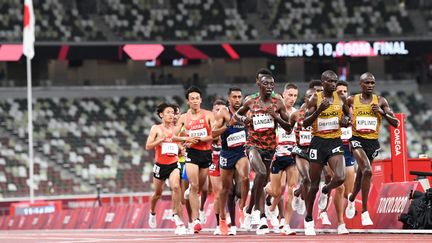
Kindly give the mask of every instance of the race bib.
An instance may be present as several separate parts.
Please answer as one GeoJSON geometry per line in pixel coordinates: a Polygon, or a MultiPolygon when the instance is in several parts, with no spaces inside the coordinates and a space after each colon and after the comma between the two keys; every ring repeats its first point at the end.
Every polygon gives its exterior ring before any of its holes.
{"type": "Polygon", "coordinates": [[[161,146],[161,154],[164,155],[173,156],[178,155],[179,149],[177,144],[175,143],[163,142],[161,146]]]}
{"type": "Polygon", "coordinates": [[[189,136],[192,137],[206,137],[208,136],[207,131],[207,129],[206,128],[202,128],[200,129],[194,130],[190,130],[189,132],[189,136]]]}
{"type": "Polygon", "coordinates": [[[278,145],[276,149],[276,155],[279,156],[287,156],[291,155],[293,147],[294,146],[286,145],[278,145]]]}
{"type": "Polygon", "coordinates": [[[377,117],[356,117],[356,130],[359,132],[374,132],[377,130],[377,126],[378,122],[377,117]]]}
{"type": "Polygon", "coordinates": [[[258,115],[253,117],[253,127],[255,131],[260,132],[266,131],[274,128],[274,119],[269,115],[266,114],[262,115],[258,115]]]}
{"type": "Polygon", "coordinates": [[[350,127],[344,128],[346,127],[342,127],[341,129],[342,133],[341,138],[343,140],[349,140],[352,136],[352,128],[350,127]]]}
{"type": "Polygon", "coordinates": [[[158,165],[154,164],[153,171],[153,172],[158,179],[160,176],[160,167],[158,165]]]}
{"type": "Polygon", "coordinates": [[[231,134],[227,137],[227,143],[228,147],[235,147],[243,145],[246,143],[246,134],[244,130],[242,131],[241,131],[231,134]]]}
{"type": "Polygon", "coordinates": [[[318,131],[324,133],[333,132],[331,131],[338,130],[339,128],[339,118],[337,117],[334,117],[330,118],[319,118],[317,119],[318,125],[318,131]]]}
{"type": "Polygon", "coordinates": [[[278,143],[281,144],[294,144],[296,143],[296,139],[294,131],[292,133],[288,134],[284,129],[279,127],[278,130],[278,143]]]}
{"type": "Polygon", "coordinates": [[[300,131],[299,134],[299,145],[303,146],[307,146],[310,145],[312,137],[311,131],[300,131]]]}

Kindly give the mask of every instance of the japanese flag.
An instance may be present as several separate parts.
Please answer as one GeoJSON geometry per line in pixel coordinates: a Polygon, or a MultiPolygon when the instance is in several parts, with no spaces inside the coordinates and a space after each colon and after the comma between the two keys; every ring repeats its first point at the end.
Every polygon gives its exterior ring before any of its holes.
{"type": "Polygon", "coordinates": [[[23,54],[26,56],[30,59],[32,59],[34,55],[35,30],[35,17],[33,9],[33,5],[32,0],[25,0],[24,13],[24,20],[23,41],[23,54]]]}

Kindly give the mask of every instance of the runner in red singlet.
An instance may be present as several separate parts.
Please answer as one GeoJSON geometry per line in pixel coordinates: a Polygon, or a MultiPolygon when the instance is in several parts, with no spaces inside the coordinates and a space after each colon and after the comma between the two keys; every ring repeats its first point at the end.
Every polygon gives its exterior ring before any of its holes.
{"type": "Polygon", "coordinates": [[[179,148],[177,143],[173,142],[174,128],[173,122],[174,116],[175,106],[164,103],[157,106],[157,113],[162,120],[162,124],[158,125],[153,125],[150,131],[146,144],[146,149],[149,150],[155,149],[155,162],[153,170],[153,182],[155,189],[150,201],[150,212],[148,224],[152,228],[156,228],[156,223],[155,210],[157,201],[160,199],[163,189],[165,180],[169,179],[169,184],[172,194],[172,206],[174,214],[173,219],[177,227],[175,233],[178,234],[186,234],[186,229],[183,223],[183,214],[181,204],[180,171],[178,164],[178,158],[179,148]]]}
{"type": "Polygon", "coordinates": [[[208,176],[208,169],[212,162],[211,148],[212,140],[213,139],[211,125],[214,121],[214,117],[211,111],[205,110],[201,108],[202,99],[201,94],[202,94],[201,90],[195,87],[191,87],[186,92],[185,97],[190,108],[186,113],[182,114],[178,121],[174,131],[176,135],[180,132],[182,127],[184,126],[188,137],[173,136],[176,141],[187,141],[190,146],[186,150],[186,154],[185,159],[187,176],[189,180],[190,188],[189,198],[192,211],[192,216],[193,220],[192,225],[195,233],[198,233],[202,228],[198,213],[199,209],[199,200],[198,195],[202,188],[208,176]]]}

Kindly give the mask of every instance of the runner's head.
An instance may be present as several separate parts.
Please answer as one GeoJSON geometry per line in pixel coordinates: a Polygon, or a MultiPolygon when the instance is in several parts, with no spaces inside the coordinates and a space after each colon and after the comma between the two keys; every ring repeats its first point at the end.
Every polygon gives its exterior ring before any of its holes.
{"type": "Polygon", "coordinates": [[[236,87],[231,87],[228,92],[228,101],[230,105],[234,110],[238,110],[241,106],[243,101],[242,91],[240,88],[236,87]]]}
{"type": "Polygon", "coordinates": [[[201,105],[202,101],[202,91],[198,88],[193,86],[186,90],[185,96],[187,103],[191,109],[199,109],[201,105]]]}
{"type": "Polygon", "coordinates": [[[362,93],[367,94],[372,94],[374,91],[375,85],[376,83],[375,78],[372,73],[366,72],[360,76],[360,84],[362,92],[362,93]]]}
{"type": "Polygon", "coordinates": [[[261,75],[258,81],[257,85],[259,86],[261,94],[269,97],[271,96],[274,90],[275,86],[275,82],[273,76],[269,75],[265,74],[267,75],[261,75]]]}
{"type": "Polygon", "coordinates": [[[320,92],[323,91],[323,88],[321,80],[313,80],[309,82],[309,88],[314,88],[316,92],[320,92]]]}
{"type": "Polygon", "coordinates": [[[273,77],[273,75],[271,71],[265,68],[261,68],[263,69],[259,69],[256,74],[256,80],[255,80],[258,85],[260,78],[264,75],[268,75],[273,77]]]}
{"type": "Polygon", "coordinates": [[[176,109],[175,105],[164,103],[162,103],[158,105],[156,111],[158,115],[162,120],[164,122],[169,123],[173,123],[174,119],[175,109],[176,109]]]}
{"type": "Polygon", "coordinates": [[[331,70],[327,70],[322,73],[321,78],[323,89],[323,91],[330,92],[334,92],[336,89],[336,83],[338,82],[338,78],[337,74],[333,71],[331,70]]]}
{"type": "Polygon", "coordinates": [[[213,106],[212,111],[215,116],[219,111],[221,109],[224,107],[226,107],[226,101],[222,100],[223,99],[220,99],[216,100],[213,104],[213,106]]]}
{"type": "Polygon", "coordinates": [[[284,88],[283,96],[285,105],[291,107],[293,107],[298,97],[298,88],[295,84],[291,83],[287,83],[284,88]]]}
{"type": "Polygon", "coordinates": [[[313,95],[314,93],[315,95],[316,91],[314,88],[310,88],[305,92],[304,99],[304,103],[307,104],[309,100],[313,95]]]}
{"type": "Polygon", "coordinates": [[[339,80],[336,85],[336,91],[340,94],[347,97],[348,95],[348,83],[346,81],[340,80],[339,80]]]}
{"type": "Polygon", "coordinates": [[[176,124],[178,120],[179,119],[181,114],[180,111],[180,106],[176,104],[173,104],[174,108],[175,106],[174,112],[174,116],[173,123],[176,124]]]}

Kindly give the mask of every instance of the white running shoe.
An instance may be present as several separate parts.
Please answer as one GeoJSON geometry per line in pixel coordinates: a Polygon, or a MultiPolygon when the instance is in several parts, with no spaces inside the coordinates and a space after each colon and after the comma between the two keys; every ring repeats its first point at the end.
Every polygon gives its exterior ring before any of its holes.
{"type": "Polygon", "coordinates": [[[297,233],[294,230],[293,231],[287,223],[286,225],[284,225],[281,231],[281,234],[284,235],[294,235],[297,233]]]}
{"type": "Polygon", "coordinates": [[[351,193],[348,195],[347,206],[345,210],[345,214],[348,219],[352,219],[355,215],[355,199],[351,202],[349,199],[351,195],[351,193]]]}
{"type": "Polygon", "coordinates": [[[304,225],[305,235],[316,235],[314,227],[314,222],[313,220],[308,222],[304,220],[304,225]]]}
{"type": "Polygon", "coordinates": [[[250,231],[252,228],[252,215],[248,213],[246,213],[245,207],[244,209],[244,221],[241,225],[241,228],[245,229],[246,231],[250,231]]]}
{"type": "Polygon", "coordinates": [[[230,226],[228,231],[228,235],[235,236],[237,231],[237,227],[235,226],[230,226]]]}
{"type": "Polygon", "coordinates": [[[268,212],[268,216],[270,220],[271,225],[275,228],[278,228],[279,226],[278,212],[275,212],[279,210],[271,211],[269,210],[268,212]]]}
{"type": "Polygon", "coordinates": [[[300,203],[298,208],[297,211],[298,214],[303,215],[305,213],[306,209],[305,202],[304,200],[300,198],[300,203]]]}
{"type": "Polygon", "coordinates": [[[281,218],[280,220],[279,227],[281,229],[284,227],[285,223],[285,218],[281,218]]]}
{"type": "Polygon", "coordinates": [[[156,219],[156,215],[153,215],[151,212],[149,215],[148,223],[151,229],[152,228],[156,228],[157,224],[156,219]]]}
{"type": "Polygon", "coordinates": [[[362,221],[362,225],[365,226],[373,225],[373,222],[370,217],[368,211],[366,211],[362,213],[361,216],[362,221]]]}
{"type": "Polygon", "coordinates": [[[172,218],[172,220],[176,225],[177,226],[185,225],[184,224],[184,223],[177,214],[174,214],[172,218]]]}
{"type": "Polygon", "coordinates": [[[292,207],[293,211],[297,211],[299,209],[300,205],[301,196],[299,194],[298,198],[297,196],[293,196],[292,205],[292,207]]]}
{"type": "Polygon", "coordinates": [[[204,224],[205,224],[207,220],[206,215],[204,211],[199,210],[199,218],[201,223],[204,224]]]}
{"type": "Polygon", "coordinates": [[[257,228],[256,233],[257,235],[261,235],[268,234],[270,231],[267,223],[267,219],[264,217],[262,217],[259,222],[259,224],[257,228]]]}
{"type": "Polygon", "coordinates": [[[191,222],[188,224],[187,233],[189,235],[194,235],[194,226],[193,222],[191,222]]]}
{"type": "Polygon", "coordinates": [[[327,206],[328,196],[328,194],[324,193],[321,191],[320,196],[318,203],[318,208],[321,210],[325,210],[327,206]]]}
{"type": "Polygon", "coordinates": [[[260,224],[260,220],[261,212],[258,210],[253,210],[251,216],[252,214],[252,220],[251,225],[256,225],[260,224]]]}
{"type": "Polygon", "coordinates": [[[215,230],[213,234],[214,235],[221,235],[221,231],[219,226],[216,226],[215,230]]]}
{"type": "Polygon", "coordinates": [[[327,212],[324,211],[320,213],[318,218],[321,219],[323,225],[331,225],[331,223],[328,217],[328,216],[327,212]]]}
{"type": "Polygon", "coordinates": [[[177,226],[174,233],[177,235],[184,235],[188,234],[188,232],[187,228],[183,225],[178,225],[180,226],[177,226]]]}
{"type": "Polygon", "coordinates": [[[340,235],[349,234],[349,231],[347,229],[345,224],[340,224],[337,228],[337,233],[340,235]]]}

